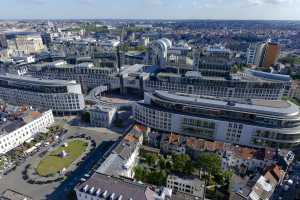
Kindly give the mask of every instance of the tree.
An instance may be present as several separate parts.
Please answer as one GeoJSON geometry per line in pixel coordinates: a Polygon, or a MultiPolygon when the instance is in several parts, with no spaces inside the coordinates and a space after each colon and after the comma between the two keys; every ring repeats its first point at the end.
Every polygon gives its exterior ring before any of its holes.
{"type": "Polygon", "coordinates": [[[147,174],[147,182],[154,185],[161,186],[165,185],[166,183],[167,175],[165,171],[163,170],[159,170],[155,171],[151,171],[151,172],[147,174]]]}
{"type": "Polygon", "coordinates": [[[134,169],[135,176],[134,174],[135,179],[139,181],[143,181],[145,180],[146,172],[143,167],[139,166],[136,166],[134,169]]]}
{"type": "Polygon", "coordinates": [[[175,155],[173,159],[174,164],[173,165],[173,171],[188,175],[192,173],[193,172],[193,168],[192,164],[191,159],[188,155],[184,154],[180,155],[175,155]]]}
{"type": "Polygon", "coordinates": [[[203,170],[209,174],[209,179],[208,179],[210,182],[211,175],[216,176],[217,176],[222,173],[221,166],[221,158],[217,154],[209,153],[202,153],[198,158],[196,163],[196,167],[200,170],[203,170]]]}
{"type": "Polygon", "coordinates": [[[150,166],[155,166],[158,160],[159,159],[157,155],[152,153],[148,153],[150,154],[146,154],[145,159],[146,159],[146,163],[150,166]]]}
{"type": "Polygon", "coordinates": [[[223,174],[225,180],[225,184],[229,185],[231,179],[233,175],[233,172],[231,171],[225,171],[223,174]]]}
{"type": "Polygon", "coordinates": [[[162,156],[160,156],[159,159],[159,164],[158,162],[160,169],[166,169],[166,159],[162,156]]]}

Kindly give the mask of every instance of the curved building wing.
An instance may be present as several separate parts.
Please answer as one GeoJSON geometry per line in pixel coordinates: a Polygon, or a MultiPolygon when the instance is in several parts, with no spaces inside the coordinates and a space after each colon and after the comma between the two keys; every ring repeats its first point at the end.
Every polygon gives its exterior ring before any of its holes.
{"type": "Polygon", "coordinates": [[[237,103],[218,99],[178,93],[174,94],[163,91],[157,91],[153,93],[145,93],[144,101],[138,102],[134,105],[134,117],[137,122],[142,124],[155,130],[170,132],[202,138],[223,141],[245,146],[260,147],[288,148],[300,144],[300,114],[299,107],[290,102],[278,100],[269,101],[263,100],[249,100],[248,103],[237,103]]]}
{"type": "Polygon", "coordinates": [[[81,90],[81,86],[74,81],[50,80],[33,78],[31,77],[25,77],[9,74],[4,75],[0,75],[0,98],[12,104],[19,105],[29,105],[34,107],[41,108],[52,109],[54,113],[61,114],[71,114],[75,113],[84,109],[85,104],[83,95],[81,90]]]}

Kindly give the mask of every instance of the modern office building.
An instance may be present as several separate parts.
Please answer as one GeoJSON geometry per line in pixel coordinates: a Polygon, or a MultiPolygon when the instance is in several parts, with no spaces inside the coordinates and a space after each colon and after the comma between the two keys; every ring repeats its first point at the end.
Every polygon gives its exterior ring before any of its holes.
{"type": "Polygon", "coordinates": [[[0,155],[5,153],[17,147],[22,144],[27,140],[31,138],[36,134],[43,131],[54,123],[54,118],[51,110],[43,112],[34,111],[29,109],[28,111],[12,113],[10,114],[5,113],[1,113],[0,134],[0,155]]]}
{"type": "Polygon", "coordinates": [[[5,34],[1,34],[0,32],[0,49],[3,48],[7,48],[8,46],[7,40],[5,34]]]}
{"type": "Polygon", "coordinates": [[[42,40],[44,45],[49,46],[50,43],[52,42],[52,38],[50,33],[45,32],[44,31],[41,35],[42,40]]]}
{"type": "Polygon", "coordinates": [[[190,48],[187,44],[183,44],[177,45],[172,43],[172,41],[166,38],[161,38],[161,39],[153,41],[150,45],[149,49],[148,50],[146,58],[146,62],[151,65],[153,65],[165,68],[165,67],[177,69],[178,72],[185,72],[191,70],[193,66],[193,62],[189,55],[192,51],[191,46],[190,48]]]}
{"type": "Polygon", "coordinates": [[[248,48],[247,51],[247,64],[250,65],[257,65],[259,64],[259,60],[257,59],[259,59],[258,55],[262,53],[258,53],[260,52],[260,48],[262,47],[262,44],[258,43],[251,43],[248,48]]]}
{"type": "Polygon", "coordinates": [[[29,105],[34,107],[48,109],[52,109],[55,114],[74,114],[84,109],[85,106],[84,99],[81,89],[81,86],[74,81],[50,80],[43,79],[39,79],[27,76],[20,76],[9,74],[4,75],[0,75],[0,99],[15,105],[29,105]]]}
{"type": "Polygon", "coordinates": [[[255,147],[261,147],[288,148],[300,144],[300,114],[299,107],[290,102],[278,100],[250,100],[246,103],[237,103],[230,101],[213,98],[204,98],[199,96],[179,93],[171,93],[163,91],[157,91],[153,93],[145,93],[144,100],[136,103],[133,107],[133,114],[136,121],[141,124],[154,130],[166,132],[170,132],[207,139],[221,141],[241,145],[255,147]]]}
{"type": "Polygon", "coordinates": [[[178,92],[219,97],[225,97],[233,99],[268,99],[272,100],[281,98],[285,95],[289,95],[292,82],[291,77],[284,75],[279,75],[247,69],[242,72],[231,74],[226,70],[221,73],[227,73],[227,76],[203,76],[201,72],[194,71],[190,71],[183,75],[171,73],[165,73],[161,67],[153,66],[139,65],[123,66],[119,71],[114,67],[109,67],[101,66],[97,67],[91,63],[83,63],[76,65],[69,65],[64,61],[58,61],[50,63],[37,64],[29,67],[29,73],[38,78],[70,80],[75,80],[80,83],[84,92],[100,86],[107,86],[109,90],[119,89],[126,92],[126,88],[135,89],[141,91],[152,92],[156,90],[166,90],[174,92],[178,92]]]}
{"type": "Polygon", "coordinates": [[[269,67],[273,65],[277,62],[280,52],[280,45],[277,43],[275,43],[270,41],[265,44],[264,49],[262,56],[262,59],[259,66],[262,67],[269,67]]]}
{"type": "Polygon", "coordinates": [[[90,123],[92,126],[99,127],[111,128],[113,122],[115,119],[117,111],[117,108],[115,107],[105,106],[101,105],[96,105],[91,108],[86,110],[89,112],[90,116],[90,123]]]}
{"type": "Polygon", "coordinates": [[[92,63],[83,63],[76,65],[70,65],[63,61],[55,61],[57,62],[37,64],[30,68],[30,72],[34,77],[43,78],[48,78],[64,80],[75,80],[80,83],[84,92],[90,89],[103,85],[108,85],[111,89],[119,88],[119,78],[114,76],[116,72],[116,68],[112,67],[108,67],[102,66],[97,67],[92,63]]]}
{"type": "Polygon", "coordinates": [[[122,54],[122,65],[128,65],[141,64],[145,64],[146,56],[144,52],[136,51],[129,51],[127,52],[122,54]]]}
{"type": "Polygon", "coordinates": [[[277,62],[280,52],[280,45],[277,43],[271,42],[271,40],[268,41],[264,43],[251,43],[247,51],[247,64],[252,65],[259,67],[268,67],[273,66],[277,62]]]}
{"type": "Polygon", "coordinates": [[[144,91],[153,92],[156,90],[164,90],[172,92],[179,92],[184,93],[227,98],[234,100],[261,99],[272,100],[281,99],[285,95],[289,94],[292,82],[291,78],[289,76],[272,74],[248,69],[243,72],[233,74],[228,77],[202,76],[197,74],[195,75],[184,76],[173,74],[159,73],[155,76],[151,76],[143,82],[144,91]]]}
{"type": "Polygon", "coordinates": [[[234,63],[232,60],[232,54],[230,50],[226,49],[223,47],[219,47],[215,48],[213,47],[209,47],[204,49],[199,50],[194,53],[194,67],[193,71],[196,71],[201,73],[201,75],[206,76],[211,76],[222,77],[229,76],[231,72],[234,65],[234,63]]]}
{"type": "Polygon", "coordinates": [[[53,63],[47,63],[34,65],[29,68],[29,73],[38,78],[46,78],[68,80],[75,80],[80,83],[84,92],[99,86],[107,86],[109,90],[119,89],[124,92],[128,91],[128,88],[140,91],[152,92],[156,90],[167,90],[173,92],[178,92],[210,96],[231,98],[232,99],[269,99],[271,100],[280,99],[285,95],[289,95],[292,82],[291,77],[284,75],[280,75],[263,72],[247,69],[243,72],[240,72],[223,77],[217,76],[204,76],[199,72],[190,71],[183,75],[178,74],[161,72],[164,69],[154,66],[139,65],[123,66],[118,73],[117,68],[105,67],[96,67],[91,63],[84,63],[77,65],[69,65],[62,61],[57,61],[53,63]]]}
{"type": "Polygon", "coordinates": [[[155,41],[151,43],[150,48],[148,54],[148,63],[152,65],[156,65],[162,67],[166,66],[167,62],[168,54],[168,49],[172,47],[172,41],[166,38],[161,38],[163,39],[155,40],[155,41]]]}

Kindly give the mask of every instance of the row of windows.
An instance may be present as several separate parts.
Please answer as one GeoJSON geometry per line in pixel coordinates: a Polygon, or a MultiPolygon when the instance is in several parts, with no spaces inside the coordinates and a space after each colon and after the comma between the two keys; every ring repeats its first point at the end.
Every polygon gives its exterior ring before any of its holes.
{"type": "Polygon", "coordinates": [[[26,140],[30,138],[33,135],[37,133],[43,128],[47,127],[52,123],[54,122],[52,114],[53,113],[45,115],[45,114],[41,117],[26,125],[9,134],[2,137],[0,137],[0,152],[4,153],[16,147],[21,144],[26,140]]]}

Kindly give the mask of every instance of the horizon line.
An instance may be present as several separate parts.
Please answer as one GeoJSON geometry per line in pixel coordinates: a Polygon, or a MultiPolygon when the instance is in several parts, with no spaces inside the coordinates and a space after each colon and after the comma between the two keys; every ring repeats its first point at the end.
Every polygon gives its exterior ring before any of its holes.
{"type": "Polygon", "coordinates": [[[133,21],[137,20],[146,21],[152,21],[150,20],[157,21],[300,21],[300,19],[234,19],[230,18],[226,19],[212,18],[176,18],[173,19],[169,18],[62,18],[51,17],[49,18],[0,18],[0,21],[9,21],[14,20],[12,21],[31,20],[124,20],[133,21]]]}

